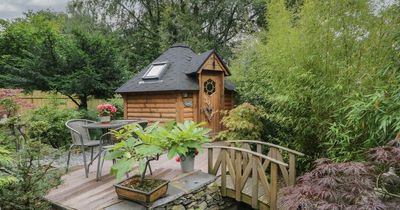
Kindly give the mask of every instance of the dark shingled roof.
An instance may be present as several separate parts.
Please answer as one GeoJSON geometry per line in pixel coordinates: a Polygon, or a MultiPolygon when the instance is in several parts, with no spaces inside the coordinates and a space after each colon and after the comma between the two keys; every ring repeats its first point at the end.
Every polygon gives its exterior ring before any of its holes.
{"type": "MultiPolygon", "coordinates": [[[[150,64],[141,70],[135,77],[128,81],[115,91],[118,93],[137,92],[169,91],[190,90],[199,90],[198,80],[195,74],[215,50],[210,50],[201,54],[197,54],[189,47],[183,44],[175,44],[153,61],[153,63],[162,62],[168,62],[168,65],[159,79],[141,79],[152,65],[150,64]]],[[[225,88],[229,90],[234,90],[234,85],[225,79],[225,88]]],[[[220,59],[223,64],[222,59],[216,54],[220,59]]]]}

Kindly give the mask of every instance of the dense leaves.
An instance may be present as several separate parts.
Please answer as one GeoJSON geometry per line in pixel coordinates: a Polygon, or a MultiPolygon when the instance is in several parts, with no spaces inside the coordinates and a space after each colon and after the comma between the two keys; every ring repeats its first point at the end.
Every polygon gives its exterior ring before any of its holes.
{"type": "Polygon", "coordinates": [[[52,147],[57,148],[69,146],[71,142],[71,136],[69,130],[65,127],[65,122],[71,119],[76,119],[80,118],[80,113],[74,110],[68,109],[62,109],[61,110],[59,106],[50,104],[33,110],[32,111],[27,118],[26,130],[29,137],[33,139],[52,146],[52,147]]]}
{"type": "Polygon", "coordinates": [[[0,209],[27,210],[44,210],[50,208],[49,204],[43,199],[50,189],[60,184],[60,173],[53,169],[52,162],[45,162],[39,161],[46,156],[49,157],[56,158],[58,153],[47,146],[36,141],[27,141],[22,150],[13,155],[12,167],[9,168],[9,172],[16,178],[16,181],[1,188],[0,189],[0,209]]]}
{"type": "Polygon", "coordinates": [[[295,13],[285,8],[284,1],[272,1],[268,8],[268,22],[269,30],[260,34],[257,38],[244,45],[232,66],[233,77],[237,84],[237,90],[244,101],[263,106],[269,114],[269,119],[284,129],[283,136],[277,136],[281,145],[287,145],[302,151],[314,159],[323,156],[327,156],[335,161],[364,159],[363,153],[368,149],[382,144],[400,129],[399,96],[400,78],[398,72],[400,65],[400,20],[398,4],[390,4],[385,7],[375,5],[366,0],[356,1],[337,0],[319,1],[315,0],[305,1],[303,6],[295,13]]]}
{"type": "Polygon", "coordinates": [[[87,14],[105,22],[111,25],[119,31],[121,35],[121,41],[125,45],[124,52],[132,70],[138,71],[149,63],[164,50],[176,42],[185,42],[197,52],[202,52],[214,48],[218,50],[226,59],[232,57],[231,47],[240,41],[249,34],[259,30],[259,28],[265,26],[265,16],[266,2],[262,0],[243,0],[239,1],[225,0],[214,1],[202,0],[198,1],[180,0],[152,0],[148,1],[136,0],[73,0],[70,4],[71,13],[83,14],[87,14]]]}
{"type": "Polygon", "coordinates": [[[12,161],[11,152],[4,147],[5,146],[0,146],[0,189],[4,186],[6,186],[13,183],[17,180],[15,176],[13,176],[13,174],[10,169],[12,166],[12,161]]]}
{"type": "Polygon", "coordinates": [[[226,130],[220,132],[216,138],[224,140],[261,140],[264,127],[263,121],[265,120],[266,114],[260,109],[248,103],[244,103],[229,111],[223,112],[224,116],[221,122],[226,129],[226,130]]]}
{"type": "Polygon", "coordinates": [[[82,16],[69,17],[63,14],[57,14],[45,11],[30,13],[24,18],[8,22],[2,25],[4,29],[0,33],[0,84],[10,87],[22,88],[27,91],[37,90],[48,91],[52,90],[66,95],[82,109],[87,109],[87,101],[89,96],[94,96],[100,98],[109,98],[113,96],[115,90],[124,78],[123,69],[118,67],[117,47],[111,29],[95,23],[92,19],[82,16]],[[75,101],[74,96],[80,99],[75,101]]]}
{"type": "Polygon", "coordinates": [[[396,203],[400,197],[400,178],[396,173],[400,168],[400,140],[396,139],[391,141],[385,146],[371,149],[367,154],[368,158],[371,162],[353,162],[335,163],[328,159],[317,159],[315,168],[311,171],[306,173],[298,179],[298,182],[295,186],[283,188],[280,193],[279,201],[281,209],[369,209],[373,210],[384,209],[396,209],[396,203]]]}
{"type": "Polygon", "coordinates": [[[125,174],[133,170],[139,164],[139,172],[141,175],[141,181],[144,181],[146,159],[153,158],[157,156],[162,153],[162,148],[158,142],[160,142],[157,133],[157,128],[158,124],[157,123],[143,129],[139,124],[134,124],[125,126],[121,129],[114,131],[113,133],[120,142],[112,146],[108,149],[109,153],[107,154],[106,158],[110,160],[116,160],[116,163],[112,166],[111,170],[111,174],[115,175],[118,180],[122,179],[125,174]]]}
{"type": "Polygon", "coordinates": [[[202,151],[202,145],[210,141],[208,134],[210,131],[210,129],[202,127],[205,123],[198,123],[191,121],[185,121],[182,123],[177,123],[169,129],[159,128],[159,134],[164,146],[168,151],[167,158],[171,159],[177,155],[183,158],[187,156],[195,156],[196,151],[202,151]]]}
{"type": "Polygon", "coordinates": [[[373,180],[369,173],[369,167],[363,163],[352,162],[342,163],[332,163],[332,161],[324,159],[317,162],[314,170],[306,173],[298,180],[298,184],[294,187],[290,187],[282,189],[282,196],[279,196],[280,209],[361,209],[380,210],[387,209],[373,189],[373,180]]]}

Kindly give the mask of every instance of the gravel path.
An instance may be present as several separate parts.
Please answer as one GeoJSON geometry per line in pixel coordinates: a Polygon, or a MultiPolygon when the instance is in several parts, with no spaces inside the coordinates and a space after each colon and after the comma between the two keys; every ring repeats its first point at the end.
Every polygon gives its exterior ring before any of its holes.
{"type": "MultiPolygon", "coordinates": [[[[73,150],[71,153],[70,161],[69,166],[70,167],[82,165],[84,164],[83,160],[83,156],[81,152],[80,154],[80,150],[73,150]]],[[[59,168],[64,168],[66,167],[68,155],[68,151],[64,151],[61,156],[53,162],[52,166],[59,168]]],[[[85,152],[86,158],[88,163],[90,162],[90,158],[91,154],[90,150],[86,151],[85,152]]],[[[52,157],[46,157],[43,159],[44,163],[48,163],[52,161],[52,157]]],[[[96,148],[94,148],[93,154],[94,158],[98,153],[98,149],[96,148]]]]}

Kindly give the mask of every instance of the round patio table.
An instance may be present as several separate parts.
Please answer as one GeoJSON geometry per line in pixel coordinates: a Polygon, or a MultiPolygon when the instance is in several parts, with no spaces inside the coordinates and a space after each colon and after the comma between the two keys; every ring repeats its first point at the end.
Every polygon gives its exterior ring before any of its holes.
{"type": "Polygon", "coordinates": [[[147,124],[147,121],[143,120],[113,120],[109,123],[100,123],[102,122],[89,123],[81,126],[88,129],[113,129],[121,127],[128,124],[137,123],[143,126],[144,128],[147,124]]]}

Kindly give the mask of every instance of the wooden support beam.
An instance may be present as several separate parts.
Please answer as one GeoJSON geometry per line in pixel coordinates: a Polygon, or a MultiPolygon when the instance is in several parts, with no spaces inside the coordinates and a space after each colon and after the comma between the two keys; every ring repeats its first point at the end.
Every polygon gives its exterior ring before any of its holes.
{"type": "MultiPolygon", "coordinates": [[[[272,210],[276,210],[277,208],[277,198],[278,188],[277,184],[278,180],[278,164],[275,164],[277,163],[271,161],[271,169],[270,174],[271,178],[270,185],[270,209],[272,210]]],[[[271,148],[271,158],[272,158],[276,159],[277,155],[277,148],[271,148]]]]}
{"type": "Polygon", "coordinates": [[[235,166],[236,170],[235,191],[235,197],[236,201],[241,201],[241,183],[242,165],[242,155],[240,151],[236,151],[236,155],[235,166]]]}
{"type": "Polygon", "coordinates": [[[257,209],[258,207],[258,179],[257,166],[256,162],[259,161],[259,157],[253,155],[252,158],[252,195],[251,193],[252,198],[251,207],[257,209]]]}
{"type": "Polygon", "coordinates": [[[207,149],[208,151],[208,173],[210,174],[217,175],[213,173],[213,148],[209,148],[207,149]]]}
{"type": "Polygon", "coordinates": [[[295,184],[296,174],[296,158],[294,154],[289,154],[289,185],[291,186],[295,184]]]}
{"type": "Polygon", "coordinates": [[[226,196],[226,191],[227,193],[226,187],[226,183],[227,179],[226,174],[226,156],[227,152],[226,149],[222,148],[220,152],[221,152],[222,157],[221,164],[221,192],[222,196],[226,196]]]}

